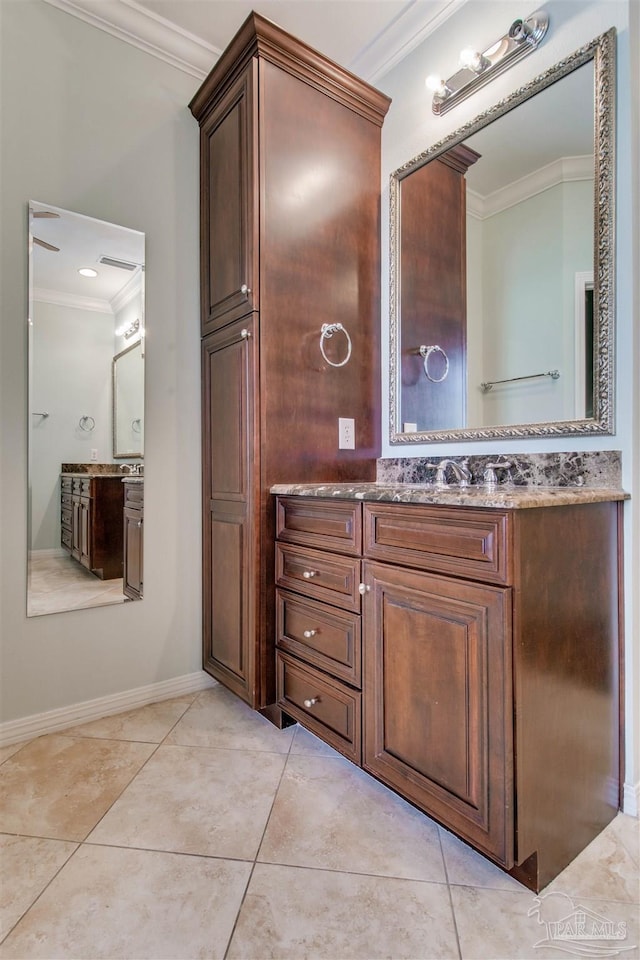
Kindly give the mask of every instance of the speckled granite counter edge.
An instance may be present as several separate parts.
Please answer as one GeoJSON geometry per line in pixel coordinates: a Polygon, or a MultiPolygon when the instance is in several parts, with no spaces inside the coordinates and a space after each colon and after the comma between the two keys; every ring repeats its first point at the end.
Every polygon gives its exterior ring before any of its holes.
{"type": "Polygon", "coordinates": [[[503,485],[493,488],[474,486],[467,488],[453,487],[442,489],[425,484],[395,484],[375,482],[357,484],[337,483],[277,484],[270,488],[272,494],[294,496],[302,496],[332,499],[352,499],[366,501],[377,501],[479,507],[498,509],[522,509],[613,501],[629,500],[629,494],[618,488],[560,487],[542,487],[503,485]]]}

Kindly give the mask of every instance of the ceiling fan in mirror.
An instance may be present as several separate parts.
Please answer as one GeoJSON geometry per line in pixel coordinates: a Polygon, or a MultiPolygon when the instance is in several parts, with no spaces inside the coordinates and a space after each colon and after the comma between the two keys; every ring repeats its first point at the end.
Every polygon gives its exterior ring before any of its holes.
{"type": "MultiPolygon", "coordinates": [[[[30,212],[33,219],[55,219],[59,218],[59,214],[51,211],[35,211],[31,210],[30,212]]],[[[59,252],[60,248],[35,236],[32,237],[33,242],[43,248],[53,252],[59,252]]]]}

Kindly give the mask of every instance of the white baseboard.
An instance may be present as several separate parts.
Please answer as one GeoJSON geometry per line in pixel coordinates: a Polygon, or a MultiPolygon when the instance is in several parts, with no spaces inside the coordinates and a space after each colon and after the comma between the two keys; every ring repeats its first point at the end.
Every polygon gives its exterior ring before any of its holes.
{"type": "Polygon", "coordinates": [[[61,730],[79,723],[87,722],[156,702],[203,690],[216,685],[216,681],[203,671],[193,673],[120,693],[83,702],[0,724],[0,746],[8,745],[61,730]]]}
{"type": "Polygon", "coordinates": [[[640,814],[640,781],[634,785],[629,783],[624,784],[623,795],[623,812],[637,818],[640,814]]]}
{"type": "Polygon", "coordinates": [[[46,548],[29,551],[29,560],[46,559],[60,557],[60,558],[69,556],[69,553],[61,547],[56,547],[52,548],[46,548]]]}

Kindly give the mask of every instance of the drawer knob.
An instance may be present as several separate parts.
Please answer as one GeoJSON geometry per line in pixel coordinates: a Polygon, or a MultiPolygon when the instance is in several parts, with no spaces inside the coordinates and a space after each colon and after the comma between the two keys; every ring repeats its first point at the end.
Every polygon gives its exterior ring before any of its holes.
{"type": "Polygon", "coordinates": [[[306,579],[310,579],[314,577],[315,577],[317,572],[313,570],[305,570],[303,573],[303,578],[306,579]]]}
{"type": "Polygon", "coordinates": [[[358,588],[360,595],[365,595],[365,594],[370,592],[371,589],[370,586],[364,583],[360,583],[358,588]]]}
{"type": "Polygon", "coordinates": [[[243,283],[240,288],[240,292],[244,295],[247,295],[251,293],[251,290],[246,283],[243,283]]]}
{"type": "Polygon", "coordinates": [[[319,697],[315,697],[310,699],[305,699],[303,702],[305,707],[309,709],[319,702],[319,697]]]}
{"type": "Polygon", "coordinates": [[[245,328],[244,327],[241,331],[240,335],[242,339],[246,340],[250,338],[251,334],[249,330],[245,328]]]}
{"type": "Polygon", "coordinates": [[[308,629],[303,632],[303,634],[304,638],[309,639],[313,637],[317,634],[317,630],[315,629],[308,629]]]}

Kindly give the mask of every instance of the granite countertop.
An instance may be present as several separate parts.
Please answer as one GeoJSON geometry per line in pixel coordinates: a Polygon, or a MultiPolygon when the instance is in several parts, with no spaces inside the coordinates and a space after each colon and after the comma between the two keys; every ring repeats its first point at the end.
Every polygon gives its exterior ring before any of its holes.
{"type": "MultiPolygon", "coordinates": [[[[91,478],[107,476],[121,478],[127,478],[131,475],[123,472],[121,464],[117,463],[61,463],[61,475],[87,479],[91,478]]],[[[143,475],[134,474],[133,477],[141,481],[143,480],[143,475]]]]}
{"type": "Polygon", "coordinates": [[[618,488],[542,486],[520,486],[512,484],[500,484],[495,487],[479,485],[462,488],[453,484],[447,488],[439,488],[434,485],[376,482],[372,481],[361,483],[333,483],[277,484],[271,487],[271,494],[338,499],[350,499],[407,503],[436,504],[451,506],[468,506],[499,509],[519,509],[622,500],[629,499],[630,495],[618,488]]]}
{"type": "Polygon", "coordinates": [[[68,477],[85,479],[100,478],[110,478],[121,479],[122,475],[120,473],[100,471],[71,471],[63,470],[61,476],[68,477]]]}

